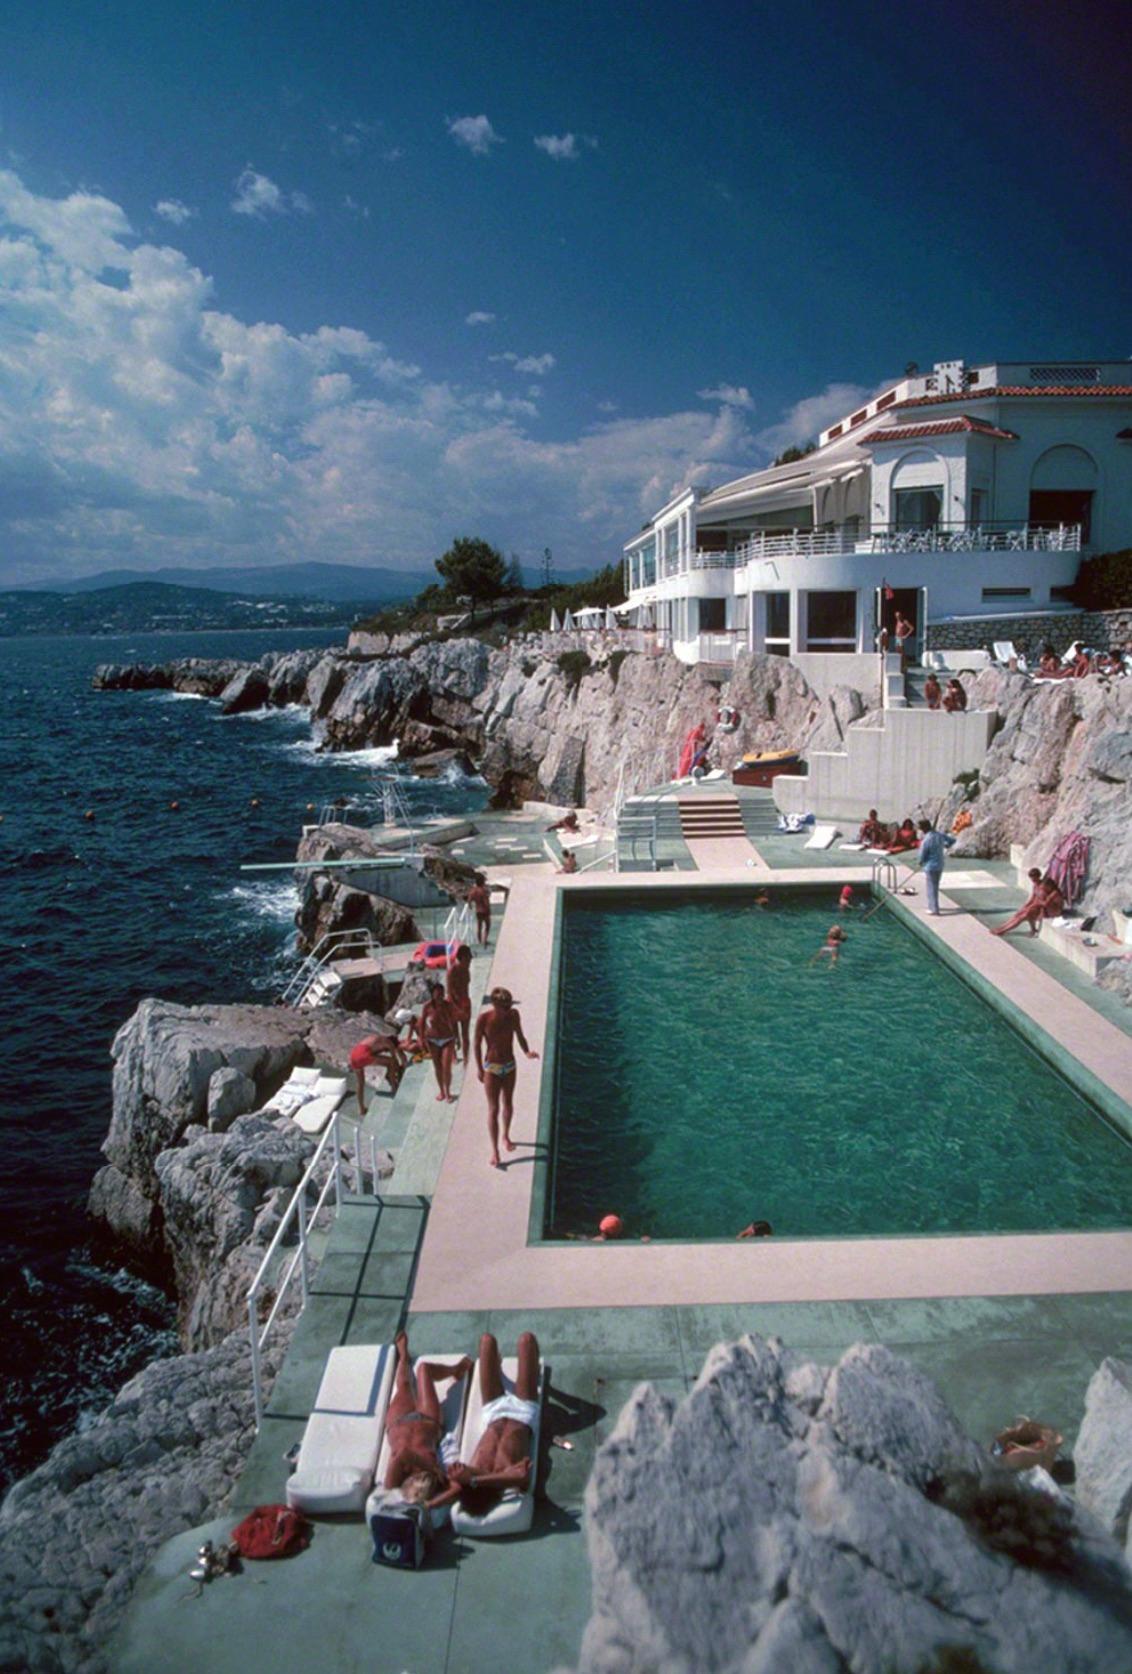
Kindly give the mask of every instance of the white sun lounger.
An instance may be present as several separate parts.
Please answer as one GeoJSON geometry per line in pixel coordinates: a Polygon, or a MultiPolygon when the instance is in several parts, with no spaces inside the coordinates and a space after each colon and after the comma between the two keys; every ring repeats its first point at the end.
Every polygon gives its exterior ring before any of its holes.
{"type": "Polygon", "coordinates": [[[349,1345],[330,1350],[315,1404],[308,1419],[295,1470],[286,1483],[287,1505],[308,1514],[362,1513],[373,1483],[393,1379],[396,1355],[393,1345],[349,1345]]]}
{"type": "MultiPolygon", "coordinates": [[[[434,1379],[443,1425],[442,1438],[453,1437],[454,1458],[460,1457],[465,1410],[470,1380],[467,1376],[458,1380],[450,1376],[434,1379]]],[[[366,1523],[374,1512],[383,1508],[376,1503],[383,1490],[391,1455],[388,1432],[384,1428],[373,1483],[373,1504],[366,1503],[366,1523]]],[[[426,1354],[414,1360],[414,1375],[423,1362],[435,1366],[457,1366],[465,1356],[454,1354],[426,1354]]],[[[448,1519],[449,1507],[430,1512],[433,1528],[444,1526],[448,1519]]]]}
{"type": "Polygon", "coordinates": [[[822,850],[830,848],[840,831],[835,825],[827,824],[816,824],[810,836],[803,847],[807,849],[822,850]]]}
{"type": "Polygon", "coordinates": [[[285,1083],[262,1109],[266,1113],[291,1117],[306,1135],[315,1135],[321,1132],[346,1096],[349,1084],[347,1077],[322,1071],[316,1067],[301,1067],[293,1070],[285,1083]]]}
{"type": "MultiPolygon", "coordinates": [[[[527,1489],[509,1488],[504,1490],[501,1498],[485,1513],[473,1513],[456,1502],[452,1509],[452,1527],[457,1532],[476,1539],[524,1533],[530,1529],[534,1511],[534,1492],[538,1468],[541,1413],[546,1381],[546,1366],[540,1360],[537,1403],[530,1448],[531,1467],[527,1489]]],[[[462,1462],[470,1464],[486,1428],[480,1368],[477,1360],[468,1397],[460,1456],[462,1462]]],[[[518,1363],[514,1357],[501,1361],[504,1392],[514,1394],[518,1363]]]]}

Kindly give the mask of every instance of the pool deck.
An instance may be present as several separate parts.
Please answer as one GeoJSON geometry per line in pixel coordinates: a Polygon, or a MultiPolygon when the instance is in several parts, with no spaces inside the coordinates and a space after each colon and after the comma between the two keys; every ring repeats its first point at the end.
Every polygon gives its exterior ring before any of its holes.
{"type": "MultiPolygon", "coordinates": [[[[1071,1452],[1090,1375],[1107,1353],[1132,1359],[1132,1231],[1037,1236],[626,1244],[528,1245],[542,1066],[520,1060],[514,1133],[518,1148],[504,1170],[489,1169],[483,1094],[476,1078],[457,1071],[458,1104],[436,1104],[427,1065],[409,1070],[395,1099],[373,1098],[367,1124],[398,1158],[384,1203],[360,1199],[343,1208],[227,1516],[168,1541],[140,1581],[109,1661],[118,1674],[146,1671],[299,1674],[323,1665],[344,1674],[491,1674],[501,1666],[533,1674],[575,1664],[589,1609],[589,1575],[582,1521],[583,1494],[596,1451],[641,1379],[677,1399],[691,1386],[711,1345],[751,1330],[778,1337],[827,1365],[856,1340],[883,1341],[936,1378],[965,1429],[983,1444],[1020,1412],[1057,1424],[1071,1452]],[[186,1574],[201,1539],[222,1538],[250,1505],[283,1498],[286,1448],[301,1435],[330,1346],[387,1340],[406,1321],[415,1352],[473,1351],[481,1331],[492,1330],[507,1353],[522,1328],[536,1331],[550,1372],[534,1526],[530,1536],[490,1543],[440,1536],[425,1569],[415,1574],[374,1566],[361,1520],[320,1520],[310,1550],[287,1563],[253,1565],[194,1599],[186,1574]],[[571,1439],[572,1452],[552,1446],[554,1436],[571,1439]]],[[[1015,906],[1021,898],[1003,862],[956,865],[940,919],[926,918],[919,898],[894,903],[943,954],[998,989],[1023,1032],[1032,1025],[1084,1068],[1079,1081],[1100,1096],[1120,1102],[1132,1086],[1132,1015],[1038,942],[991,938],[981,915],[1015,906]]],[[[692,872],[566,878],[528,861],[535,845],[517,830],[518,843],[495,840],[474,858],[515,864],[511,894],[488,955],[474,959],[474,991],[503,982],[517,995],[530,1043],[541,1052],[552,989],[551,952],[559,891],[624,887],[653,890],[775,883],[868,883],[867,856],[802,850],[797,840],[759,837],[760,864],[692,872]]]]}

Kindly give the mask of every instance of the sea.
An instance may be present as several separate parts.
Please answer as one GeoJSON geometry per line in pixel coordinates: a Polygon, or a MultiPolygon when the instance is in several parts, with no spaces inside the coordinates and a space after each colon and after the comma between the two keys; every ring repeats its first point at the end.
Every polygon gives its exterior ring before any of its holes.
{"type": "MultiPolygon", "coordinates": [[[[223,718],[216,702],[169,693],[95,692],[90,680],[97,663],[164,662],[182,656],[257,658],[266,652],[342,643],[340,634],[309,630],[266,634],[251,632],[0,639],[0,1092],[0,1491],[41,1461],[58,1438],[89,1423],[128,1379],[152,1358],[177,1352],[173,1307],[167,1295],[100,1251],[84,1206],[111,1114],[111,1041],[145,995],[180,1002],[273,1002],[296,965],[294,872],[241,873],[242,863],[292,861],[302,825],[319,806],[341,796],[380,803],[377,774],[398,773],[387,750],[320,753],[306,710],[296,707],[223,718]]],[[[411,808],[420,814],[462,813],[485,805],[487,790],[479,779],[421,780],[400,781],[411,808]]]]}

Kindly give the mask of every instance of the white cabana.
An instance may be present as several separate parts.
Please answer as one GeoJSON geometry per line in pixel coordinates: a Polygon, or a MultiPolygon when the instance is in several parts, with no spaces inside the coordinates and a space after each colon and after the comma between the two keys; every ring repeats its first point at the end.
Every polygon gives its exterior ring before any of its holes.
{"type": "Polygon", "coordinates": [[[593,607],[582,607],[576,613],[575,619],[578,626],[583,627],[593,627],[602,625],[604,613],[601,607],[593,607]]]}
{"type": "Polygon", "coordinates": [[[552,609],[550,616],[549,627],[549,631],[553,633],[557,633],[561,631],[561,624],[556,610],[552,609]]]}

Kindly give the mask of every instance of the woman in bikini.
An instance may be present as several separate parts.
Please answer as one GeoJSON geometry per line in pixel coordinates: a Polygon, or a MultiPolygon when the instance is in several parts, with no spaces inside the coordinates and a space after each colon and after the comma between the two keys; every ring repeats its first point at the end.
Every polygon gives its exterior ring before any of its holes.
{"type": "Polygon", "coordinates": [[[444,984],[437,980],[429,983],[430,999],[423,1008],[418,1023],[419,1036],[422,1046],[431,1058],[438,1088],[437,1102],[452,1102],[451,1082],[459,1027],[458,1016],[450,1001],[446,998],[444,984]]]}
{"type": "Polygon", "coordinates": [[[529,1048],[511,993],[506,988],[498,987],[491,990],[489,1008],[477,1020],[474,1045],[478,1076],[485,1089],[487,1100],[488,1128],[491,1146],[490,1166],[500,1168],[499,1142],[501,1117],[503,1149],[515,1151],[510,1135],[516,1074],[515,1041],[528,1059],[537,1059],[539,1054],[529,1048]]]}
{"type": "Polygon", "coordinates": [[[460,1495],[460,1486],[447,1468],[456,1463],[458,1439],[444,1436],[441,1410],[434,1380],[440,1376],[462,1378],[470,1372],[474,1363],[467,1357],[455,1368],[423,1362],[416,1369],[415,1387],[406,1334],[402,1331],[396,1338],[397,1362],[394,1389],[387,1412],[385,1427],[390,1449],[390,1458],[383,1486],[388,1492],[399,1491],[402,1500],[426,1504],[430,1510],[450,1503],[460,1495]]]}

